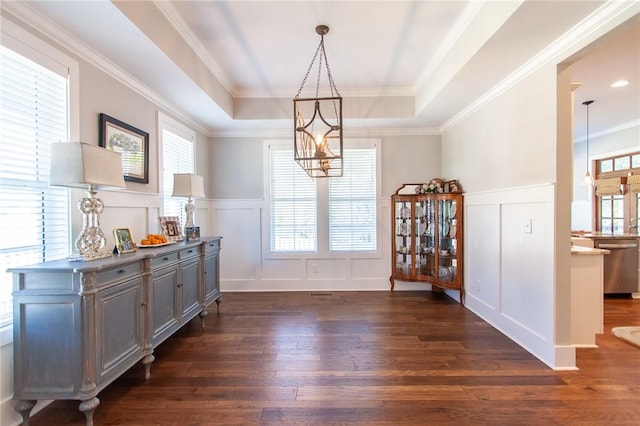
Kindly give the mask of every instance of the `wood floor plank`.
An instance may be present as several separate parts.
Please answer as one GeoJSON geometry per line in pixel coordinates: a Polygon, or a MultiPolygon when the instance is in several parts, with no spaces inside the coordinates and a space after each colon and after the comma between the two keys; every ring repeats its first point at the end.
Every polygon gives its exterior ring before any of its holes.
{"type": "MultiPolygon", "coordinates": [[[[195,319],[156,349],[150,380],[144,380],[144,367],[136,365],[99,394],[101,403],[94,415],[95,425],[163,425],[350,425],[636,425],[640,402],[640,350],[612,336],[611,326],[640,325],[640,300],[616,298],[605,300],[605,333],[597,337],[598,349],[577,349],[578,371],[555,372],[495,329],[440,292],[297,292],[293,293],[224,293],[219,313],[209,315],[204,331],[195,319]]],[[[33,416],[31,426],[84,425],[84,417],[78,410],[78,401],[57,401],[33,416]]]]}

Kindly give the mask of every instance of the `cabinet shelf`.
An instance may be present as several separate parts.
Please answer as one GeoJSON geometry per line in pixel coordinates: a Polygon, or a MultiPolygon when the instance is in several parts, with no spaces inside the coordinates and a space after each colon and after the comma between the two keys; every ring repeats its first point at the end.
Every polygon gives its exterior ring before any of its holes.
{"type": "Polygon", "coordinates": [[[463,301],[464,289],[462,278],[463,265],[462,252],[463,232],[462,225],[463,193],[448,193],[418,194],[414,192],[403,193],[412,185],[404,185],[392,195],[392,274],[390,278],[392,291],[396,280],[411,282],[426,282],[440,288],[459,290],[463,301]]]}

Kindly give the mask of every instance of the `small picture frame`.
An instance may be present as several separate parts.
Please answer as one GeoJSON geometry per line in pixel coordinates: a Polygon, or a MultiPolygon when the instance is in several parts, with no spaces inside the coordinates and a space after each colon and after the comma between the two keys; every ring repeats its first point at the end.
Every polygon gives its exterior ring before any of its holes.
{"type": "Polygon", "coordinates": [[[115,228],[113,231],[117,253],[120,254],[134,252],[138,249],[131,232],[129,228],[115,228]]]}
{"type": "Polygon", "coordinates": [[[195,226],[193,227],[185,227],[186,240],[188,241],[193,240],[198,240],[200,237],[200,228],[199,226],[195,226]]]}
{"type": "Polygon", "coordinates": [[[168,240],[173,242],[182,241],[184,238],[182,234],[182,229],[179,218],[175,216],[161,216],[159,217],[161,232],[168,240]]]}
{"type": "Polygon", "coordinates": [[[450,193],[458,193],[462,192],[459,184],[457,180],[450,180],[445,183],[445,192],[450,193]]]}

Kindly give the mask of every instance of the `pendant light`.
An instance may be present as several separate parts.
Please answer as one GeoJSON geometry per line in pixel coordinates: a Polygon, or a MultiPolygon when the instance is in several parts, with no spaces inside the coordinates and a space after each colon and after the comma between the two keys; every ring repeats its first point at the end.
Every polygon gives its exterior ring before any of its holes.
{"type": "Polygon", "coordinates": [[[342,114],[342,99],[335,85],[328,63],[325,50],[324,37],[329,31],[329,27],[325,25],[318,25],[315,30],[321,39],[299,89],[293,101],[294,105],[294,157],[296,161],[307,173],[311,178],[343,176],[343,137],[342,114]],[[318,62],[317,78],[315,88],[315,96],[306,98],[300,97],[308,77],[317,58],[318,62]],[[319,92],[323,60],[326,71],[330,96],[320,97],[319,92]]]}
{"type": "Polygon", "coordinates": [[[589,106],[595,101],[589,100],[582,103],[586,106],[586,172],[583,178],[583,182],[585,185],[592,186],[594,185],[594,181],[592,176],[589,171],[590,162],[589,157],[589,106]]]}

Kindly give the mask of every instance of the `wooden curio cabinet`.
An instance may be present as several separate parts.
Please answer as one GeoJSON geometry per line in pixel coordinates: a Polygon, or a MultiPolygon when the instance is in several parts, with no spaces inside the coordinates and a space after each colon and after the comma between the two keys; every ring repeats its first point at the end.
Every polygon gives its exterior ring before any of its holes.
{"type": "Polygon", "coordinates": [[[415,189],[423,186],[418,184],[405,184],[392,195],[392,260],[391,291],[394,287],[395,280],[413,282],[426,282],[441,288],[459,290],[461,302],[464,296],[463,277],[463,231],[462,227],[463,193],[416,193],[415,189]]]}

